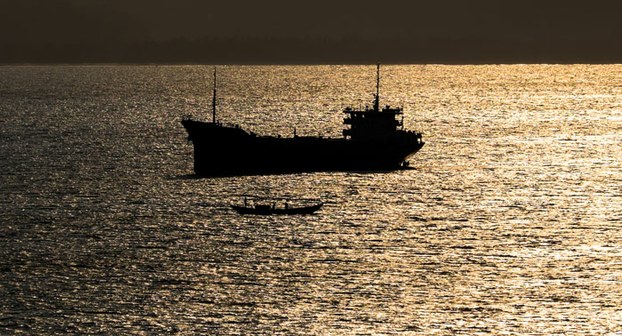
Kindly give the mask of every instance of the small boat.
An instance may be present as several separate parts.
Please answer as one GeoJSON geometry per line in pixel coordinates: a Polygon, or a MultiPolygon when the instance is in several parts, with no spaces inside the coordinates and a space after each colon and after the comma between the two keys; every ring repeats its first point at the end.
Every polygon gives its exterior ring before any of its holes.
{"type": "Polygon", "coordinates": [[[320,202],[312,205],[293,207],[289,206],[288,203],[284,203],[282,207],[274,204],[269,205],[267,204],[243,205],[245,206],[237,205],[230,205],[234,210],[240,214],[274,215],[286,215],[307,214],[311,214],[318,210],[324,205],[320,202]]]}

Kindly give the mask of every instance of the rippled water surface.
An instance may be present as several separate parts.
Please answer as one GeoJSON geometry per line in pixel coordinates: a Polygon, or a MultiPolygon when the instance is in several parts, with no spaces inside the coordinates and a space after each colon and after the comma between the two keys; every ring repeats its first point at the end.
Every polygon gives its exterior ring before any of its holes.
{"type": "MultiPolygon", "coordinates": [[[[426,146],[410,160],[414,170],[379,173],[325,173],[202,179],[192,177],[192,148],[179,121],[185,114],[210,119],[211,68],[199,66],[106,66],[0,67],[0,334],[257,334],[261,335],[472,334],[622,334],[622,66],[524,66],[383,66],[382,103],[404,106],[406,128],[423,131],[426,146]],[[239,216],[228,207],[246,195],[319,198],[327,203],[315,216],[239,216]]],[[[371,104],[375,77],[374,66],[220,66],[219,119],[262,134],[291,136],[294,126],[299,135],[340,136],[343,107],[371,104]]]]}

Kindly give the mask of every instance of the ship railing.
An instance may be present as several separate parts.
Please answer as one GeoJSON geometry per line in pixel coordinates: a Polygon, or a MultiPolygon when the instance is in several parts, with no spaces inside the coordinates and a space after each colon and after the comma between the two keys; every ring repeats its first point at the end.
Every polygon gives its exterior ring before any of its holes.
{"type": "MultiPolygon", "coordinates": [[[[358,108],[346,107],[343,111],[343,113],[355,114],[358,113],[364,113],[377,112],[372,108],[368,106],[367,106],[364,108],[360,107],[358,108]]],[[[383,113],[392,113],[396,115],[404,114],[403,113],[403,109],[402,107],[398,107],[394,108],[387,105],[378,112],[383,113]]]]}
{"type": "Polygon", "coordinates": [[[242,128],[241,125],[233,123],[229,123],[217,122],[217,125],[222,126],[233,128],[240,129],[242,128]]]}
{"type": "MultiPolygon", "coordinates": [[[[221,126],[239,129],[241,129],[241,127],[239,124],[224,122],[216,121],[215,125],[221,126]]],[[[194,121],[203,122],[205,121],[202,121],[195,119],[192,115],[188,114],[183,116],[182,117],[182,121],[194,121]]],[[[207,123],[211,123],[212,122],[204,122],[207,123]]]]}
{"type": "Polygon", "coordinates": [[[423,143],[422,135],[424,135],[420,132],[414,131],[402,131],[403,133],[401,134],[405,134],[406,137],[404,138],[411,140],[411,141],[414,140],[414,142],[419,144],[423,143]]]}

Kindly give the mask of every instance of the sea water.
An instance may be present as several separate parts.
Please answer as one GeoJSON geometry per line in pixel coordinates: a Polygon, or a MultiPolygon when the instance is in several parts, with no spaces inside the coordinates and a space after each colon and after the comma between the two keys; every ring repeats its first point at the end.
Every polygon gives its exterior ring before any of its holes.
{"type": "MultiPolygon", "coordinates": [[[[381,67],[381,105],[404,106],[404,128],[424,132],[425,147],[409,160],[413,169],[393,172],[341,172],[217,178],[194,178],[191,147],[180,121],[185,114],[211,121],[212,66],[137,66],[0,66],[0,334],[157,334],[332,335],[569,334],[582,335],[622,333],[622,65],[490,65],[486,66],[390,65],[381,67]],[[310,216],[241,216],[229,208],[246,196],[322,199],[326,205],[310,216]]],[[[217,119],[260,134],[288,136],[299,135],[341,137],[343,108],[371,106],[375,87],[375,65],[363,66],[218,66],[217,119]]]]}

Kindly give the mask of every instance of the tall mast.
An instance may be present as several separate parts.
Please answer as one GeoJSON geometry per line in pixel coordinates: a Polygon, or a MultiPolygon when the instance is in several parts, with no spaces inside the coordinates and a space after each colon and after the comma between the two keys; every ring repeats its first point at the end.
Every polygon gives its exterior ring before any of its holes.
{"type": "Polygon", "coordinates": [[[212,110],[212,120],[215,125],[216,121],[216,67],[214,67],[213,80],[213,91],[212,110]]]}
{"type": "Polygon", "coordinates": [[[380,63],[377,63],[377,79],[376,94],[374,104],[374,111],[378,112],[379,110],[379,95],[380,77],[380,63]]]}

